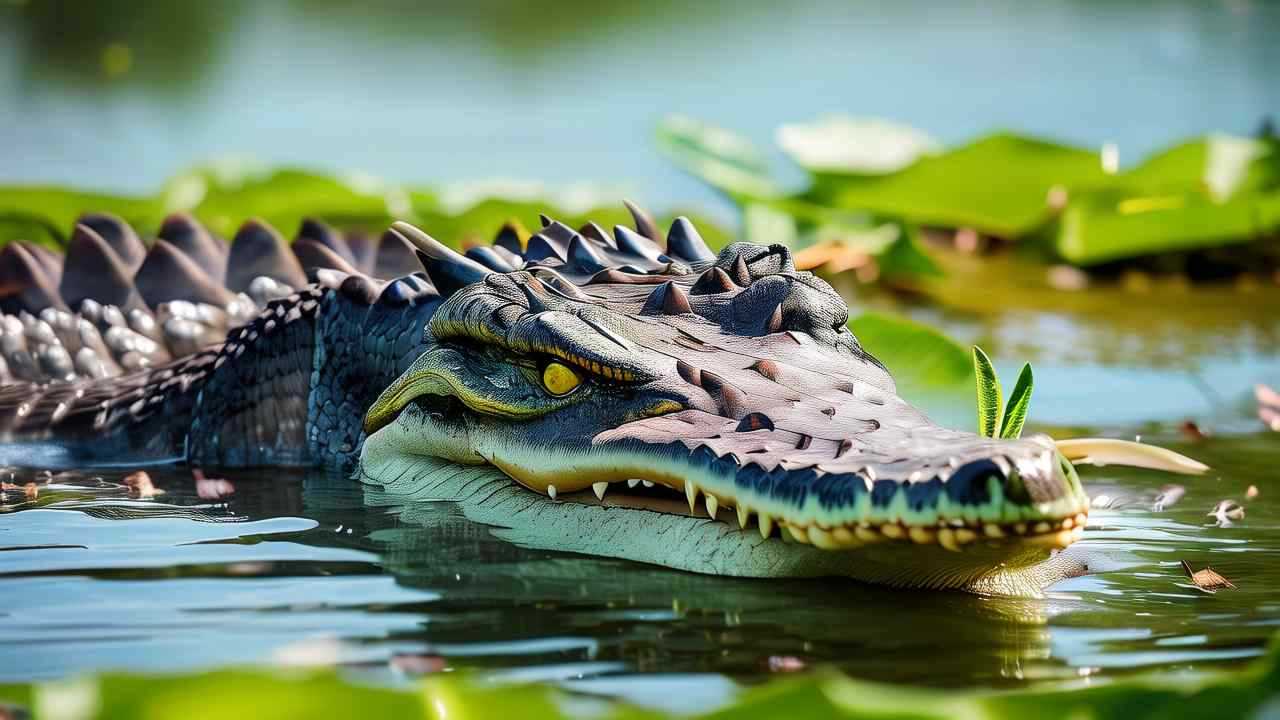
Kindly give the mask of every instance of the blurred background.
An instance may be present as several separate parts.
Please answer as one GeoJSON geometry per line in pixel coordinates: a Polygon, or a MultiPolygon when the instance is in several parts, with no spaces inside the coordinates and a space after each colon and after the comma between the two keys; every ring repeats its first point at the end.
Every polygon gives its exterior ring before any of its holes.
{"type": "Polygon", "coordinates": [[[434,183],[503,178],[550,182],[608,184],[658,206],[701,204],[732,218],[723,200],[654,152],[653,130],[665,115],[677,111],[742,133],[769,149],[777,126],[835,111],[889,118],[922,129],[949,146],[1004,127],[1091,148],[1114,142],[1122,167],[1171,142],[1211,131],[1253,134],[1268,113],[1279,111],[1280,4],[1250,0],[1151,2],[1076,0],[964,3],[849,3],[836,0],[609,3],[566,1],[431,3],[380,1],[351,4],[326,0],[201,3],[7,0],[0,10],[0,183],[44,183],[148,194],[185,167],[236,153],[271,164],[372,173],[400,183],[434,183]]]}

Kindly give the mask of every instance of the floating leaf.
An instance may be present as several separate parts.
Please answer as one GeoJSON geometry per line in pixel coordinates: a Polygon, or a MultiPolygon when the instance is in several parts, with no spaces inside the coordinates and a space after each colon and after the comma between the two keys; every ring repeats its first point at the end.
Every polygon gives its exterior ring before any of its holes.
{"type": "Polygon", "coordinates": [[[1235,589],[1236,586],[1212,568],[1206,567],[1198,571],[1193,571],[1189,563],[1183,559],[1180,563],[1184,573],[1199,590],[1212,594],[1221,589],[1235,589]]]}
{"type": "Polygon", "coordinates": [[[973,382],[971,365],[963,347],[932,327],[904,318],[869,311],[852,320],[849,325],[862,347],[882,361],[894,377],[899,395],[928,412],[944,414],[962,405],[973,382]]]}
{"type": "Polygon", "coordinates": [[[771,197],[780,194],[780,190],[771,178],[767,164],[759,150],[748,140],[730,131],[683,116],[675,115],[667,118],[660,124],[657,134],[659,148],[688,172],[736,198],[752,198],[771,197]]]}
{"type": "Polygon", "coordinates": [[[1000,436],[1000,430],[1002,403],[1002,392],[996,372],[989,358],[981,348],[974,346],[972,353],[977,395],[978,433],[983,436],[995,438],[1000,436]]]}
{"type": "Polygon", "coordinates": [[[1044,225],[1056,211],[1048,201],[1054,188],[1091,187],[1103,185],[1108,180],[1097,153],[1023,136],[1005,133],[992,135],[932,157],[924,157],[899,172],[882,175],[820,174],[812,198],[840,208],[864,210],[905,219],[918,224],[953,228],[968,227],[989,235],[1010,238],[1021,237],[1044,225]]]}
{"type": "Polygon", "coordinates": [[[941,148],[937,141],[915,128],[874,118],[855,118],[842,115],[829,115],[808,123],[787,124],[779,127],[776,134],[777,143],[796,163],[813,172],[861,174],[885,174],[906,168],[923,156],[936,154],[941,148]]]}
{"type": "Polygon", "coordinates": [[[1005,438],[1016,438],[1020,437],[1029,409],[1034,383],[1032,371],[1030,364],[1024,364],[1019,374],[1007,403],[1001,424],[1000,437],[1005,438]]]}

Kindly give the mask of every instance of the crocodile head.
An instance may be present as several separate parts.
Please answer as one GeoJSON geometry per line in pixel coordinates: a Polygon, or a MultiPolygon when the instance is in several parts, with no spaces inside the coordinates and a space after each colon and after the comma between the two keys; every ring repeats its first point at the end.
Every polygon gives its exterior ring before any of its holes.
{"type": "Polygon", "coordinates": [[[686,220],[677,220],[663,249],[643,235],[620,227],[612,238],[589,226],[580,233],[552,221],[526,243],[458,256],[409,225],[396,228],[420,249],[429,274],[447,296],[425,329],[426,350],[378,399],[366,415],[365,467],[417,457],[491,466],[522,487],[525,503],[566,506],[593,519],[601,554],[647,559],[688,569],[743,575],[840,574],[888,584],[1025,593],[1040,589],[1023,571],[1080,536],[1089,504],[1075,472],[1049,438],[993,439],[940,427],[897,395],[890,371],[864,350],[849,329],[847,304],[824,280],[796,269],[787,247],[736,243],[714,256],[686,220]],[[713,527],[696,549],[656,537],[673,523],[713,527]],[[653,544],[675,543],[654,555],[653,544]]]}

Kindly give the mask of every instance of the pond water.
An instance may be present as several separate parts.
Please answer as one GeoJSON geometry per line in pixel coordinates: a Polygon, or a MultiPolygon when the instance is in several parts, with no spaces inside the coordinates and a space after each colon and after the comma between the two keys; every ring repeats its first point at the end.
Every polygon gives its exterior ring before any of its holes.
{"type": "MultiPolygon", "coordinates": [[[[1091,575],[1059,583],[1044,600],[1019,600],[946,593],[891,591],[842,580],[766,581],[707,577],[631,563],[522,549],[497,539],[446,504],[412,504],[327,473],[241,472],[226,475],[237,491],[224,501],[201,500],[191,477],[180,471],[152,471],[163,495],[139,499],[120,483],[123,472],[88,470],[46,478],[21,470],[14,482],[38,481],[34,498],[22,488],[6,491],[0,523],[0,683],[107,669],[166,672],[240,664],[340,664],[384,682],[443,669],[477,668],[500,675],[568,682],[576,688],[687,710],[721,703],[742,683],[815,665],[834,666],[862,678],[940,686],[1017,686],[1089,682],[1151,668],[1203,668],[1236,664],[1258,655],[1280,623],[1280,485],[1275,482],[1276,435],[1262,430],[1244,396],[1254,382],[1280,380],[1273,344],[1277,320],[1240,302],[1238,315],[1215,326],[1187,325],[1188,337],[1208,333],[1220,341],[1214,350],[1188,342],[1183,366],[1148,358],[1140,368],[1094,354],[1071,359],[1044,342],[1032,419],[1057,436],[1091,433],[1156,441],[1211,464],[1209,475],[1193,479],[1130,469],[1087,468],[1081,473],[1096,504],[1084,538],[1072,551],[1087,553],[1091,575]],[[1239,587],[1208,595],[1189,584],[1178,563],[1185,560],[1197,569],[1210,564],[1239,587]],[[1176,397],[1190,367],[1211,367],[1209,395],[1228,399],[1199,406],[1205,391],[1193,383],[1182,401],[1176,397]],[[1245,518],[1225,528],[1206,514],[1223,498],[1243,504],[1245,518]],[[1184,485],[1185,497],[1157,511],[1154,504],[1164,485],[1184,485]],[[1192,441],[1178,426],[1186,417],[1199,419],[1211,435],[1192,441]],[[1135,407],[1144,392],[1157,395],[1147,412],[1135,407]],[[1106,387],[1115,388],[1113,402],[1100,401],[1106,387]]],[[[949,313],[948,329],[969,339],[1018,336],[1025,314],[949,313]]],[[[1063,329],[1081,338],[1122,332],[1116,323],[1075,313],[1059,316],[1063,329]]]]}

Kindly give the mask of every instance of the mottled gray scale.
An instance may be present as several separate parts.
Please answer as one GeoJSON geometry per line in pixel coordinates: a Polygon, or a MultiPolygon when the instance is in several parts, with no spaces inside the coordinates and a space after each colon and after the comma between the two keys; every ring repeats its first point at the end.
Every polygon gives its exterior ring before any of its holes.
{"type": "Polygon", "coordinates": [[[103,239],[128,270],[130,276],[139,268],[145,257],[146,249],[134,229],[117,216],[107,213],[86,213],[77,219],[77,224],[86,226],[103,239]]]}
{"type": "Polygon", "coordinates": [[[188,300],[223,306],[234,298],[234,294],[222,287],[220,279],[216,280],[182,250],[164,240],[156,240],[134,278],[134,284],[148,306],[153,307],[175,300],[188,300]]]}
{"type": "Polygon", "coordinates": [[[215,238],[197,221],[187,213],[174,213],[164,220],[157,234],[159,239],[164,240],[178,250],[195,264],[209,280],[221,287],[225,276],[228,252],[226,244],[215,238]]]}
{"type": "Polygon", "coordinates": [[[292,243],[292,250],[301,266],[311,269],[318,268],[333,269],[349,275],[359,272],[350,261],[326,245],[313,239],[301,236],[292,243]]]}
{"type": "Polygon", "coordinates": [[[112,304],[127,310],[146,307],[143,299],[135,288],[133,279],[136,268],[121,258],[110,245],[95,231],[86,225],[78,224],[72,234],[67,247],[59,293],[69,308],[76,309],[86,299],[92,299],[103,304],[112,304]]]}
{"type": "Polygon", "coordinates": [[[47,263],[38,259],[39,253],[34,246],[23,242],[10,242],[0,252],[0,288],[5,289],[0,299],[0,311],[14,313],[23,310],[38,311],[45,307],[67,309],[57,290],[58,274],[53,273],[47,263]]]}
{"type": "Polygon", "coordinates": [[[258,278],[265,277],[292,288],[301,288],[307,281],[302,266],[282,235],[269,225],[258,220],[251,220],[244,223],[233,238],[230,248],[225,286],[233,292],[247,292],[258,278]]]}

